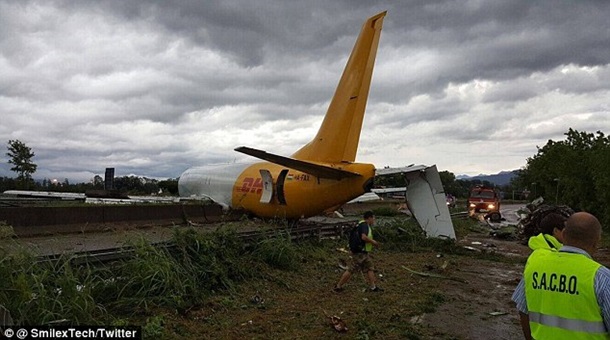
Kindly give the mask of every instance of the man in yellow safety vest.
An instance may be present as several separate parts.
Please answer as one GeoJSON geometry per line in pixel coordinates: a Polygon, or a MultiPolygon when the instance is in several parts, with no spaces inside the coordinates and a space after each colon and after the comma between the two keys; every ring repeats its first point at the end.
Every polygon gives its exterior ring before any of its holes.
{"type": "Polygon", "coordinates": [[[369,255],[373,248],[373,246],[377,247],[381,246],[379,242],[373,239],[373,226],[375,222],[375,215],[370,211],[366,211],[363,216],[363,220],[359,222],[356,232],[361,245],[355,249],[351,249],[352,255],[352,259],[351,263],[342,275],[339,281],[333,289],[336,292],[342,292],[344,289],[343,285],[349,281],[354,271],[359,271],[366,272],[368,281],[370,285],[369,291],[376,292],[384,291],[383,289],[377,286],[372,262],[369,255]]]}
{"type": "Polygon", "coordinates": [[[547,339],[610,339],[610,270],[593,260],[591,256],[596,250],[601,238],[601,224],[592,214],[581,212],[573,215],[567,220],[563,233],[564,246],[560,250],[538,249],[531,254],[526,264],[523,278],[524,284],[518,286],[513,296],[520,314],[522,328],[526,339],[542,340],[547,339]]]}
{"type": "Polygon", "coordinates": [[[528,242],[528,246],[533,250],[544,248],[549,250],[553,249],[558,250],[563,246],[563,231],[567,218],[560,214],[553,212],[545,216],[540,222],[540,234],[536,236],[531,237],[528,242]]]}

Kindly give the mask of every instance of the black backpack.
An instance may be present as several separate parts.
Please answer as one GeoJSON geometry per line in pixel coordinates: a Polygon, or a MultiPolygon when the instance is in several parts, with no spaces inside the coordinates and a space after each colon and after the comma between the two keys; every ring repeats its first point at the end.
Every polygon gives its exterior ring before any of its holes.
{"type": "Polygon", "coordinates": [[[351,228],[349,235],[349,247],[351,252],[354,253],[358,253],[362,252],[365,245],[365,242],[362,240],[361,235],[359,232],[359,227],[360,223],[357,223],[356,225],[351,228]]]}

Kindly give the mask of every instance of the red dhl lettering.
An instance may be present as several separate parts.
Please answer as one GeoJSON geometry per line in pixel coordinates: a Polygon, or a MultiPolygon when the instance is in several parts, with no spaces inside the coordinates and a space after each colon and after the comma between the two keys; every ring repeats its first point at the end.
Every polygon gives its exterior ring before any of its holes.
{"type": "Polygon", "coordinates": [[[262,193],[263,183],[261,178],[256,178],[256,179],[248,177],[244,178],[240,191],[244,193],[255,193],[259,194],[262,193]]]}

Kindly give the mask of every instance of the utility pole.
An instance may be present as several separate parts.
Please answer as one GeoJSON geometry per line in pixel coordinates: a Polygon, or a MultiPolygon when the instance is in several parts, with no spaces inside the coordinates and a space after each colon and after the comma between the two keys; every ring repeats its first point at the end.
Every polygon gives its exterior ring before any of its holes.
{"type": "Polygon", "coordinates": [[[534,182],[532,183],[531,183],[533,187],[534,191],[534,199],[538,198],[537,197],[536,184],[538,183],[534,182]]]}
{"type": "Polygon", "coordinates": [[[556,195],[555,204],[558,204],[558,194],[559,180],[560,182],[559,178],[555,178],[554,180],[556,183],[556,195]]]}

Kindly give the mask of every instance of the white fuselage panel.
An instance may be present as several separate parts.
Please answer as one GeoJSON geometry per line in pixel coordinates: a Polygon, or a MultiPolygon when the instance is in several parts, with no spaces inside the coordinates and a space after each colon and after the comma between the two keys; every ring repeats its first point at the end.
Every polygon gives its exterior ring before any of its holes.
{"type": "Polygon", "coordinates": [[[179,195],[182,197],[208,197],[220,204],[226,207],[231,207],[233,188],[238,177],[251,163],[235,163],[231,164],[204,166],[191,168],[187,170],[181,175],[178,183],[179,195]]]}

